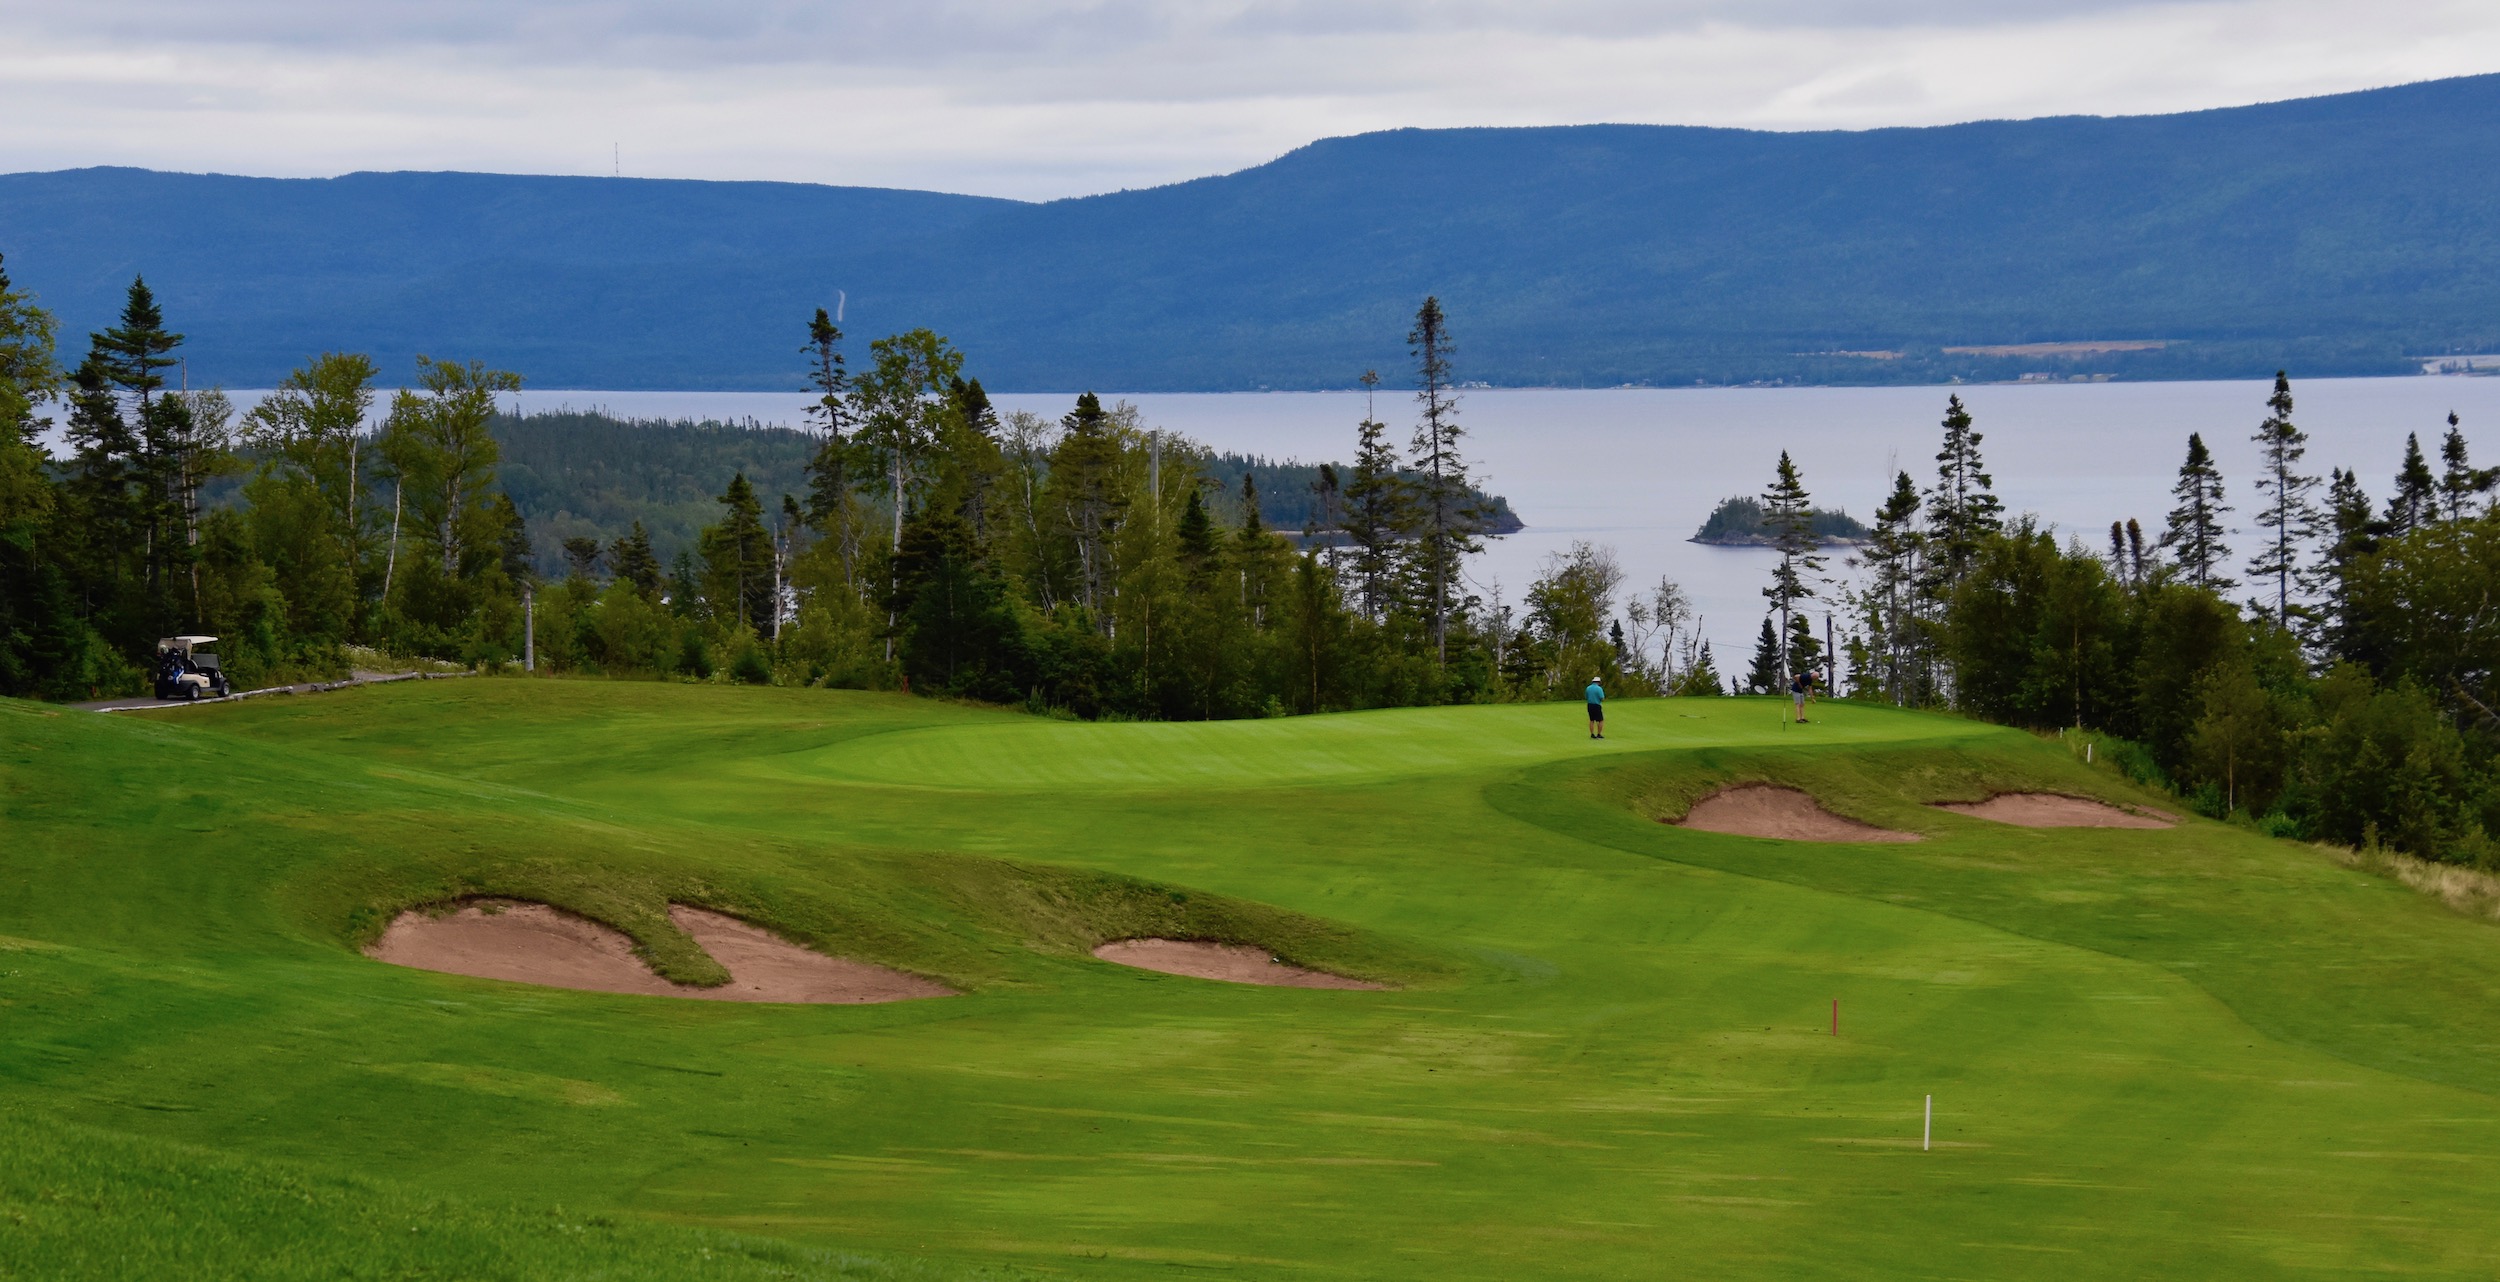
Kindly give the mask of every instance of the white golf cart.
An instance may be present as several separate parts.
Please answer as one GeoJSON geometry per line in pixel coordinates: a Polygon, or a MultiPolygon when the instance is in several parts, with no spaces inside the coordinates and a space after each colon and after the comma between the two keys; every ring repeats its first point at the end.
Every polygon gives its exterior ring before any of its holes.
{"type": "Polygon", "coordinates": [[[217,641],[214,636],[179,636],[160,640],[157,646],[153,693],[158,700],[175,699],[196,700],[202,697],[225,697],[232,692],[217,655],[197,648],[217,641]]]}

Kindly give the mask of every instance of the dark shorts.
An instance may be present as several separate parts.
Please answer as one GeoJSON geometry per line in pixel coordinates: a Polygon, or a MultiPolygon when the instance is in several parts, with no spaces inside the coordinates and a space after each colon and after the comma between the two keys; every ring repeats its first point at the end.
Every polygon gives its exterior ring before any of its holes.
{"type": "Polygon", "coordinates": [[[1588,719],[1593,722],[1599,722],[1603,720],[1602,704],[1593,702],[1587,704],[1588,719]]]}

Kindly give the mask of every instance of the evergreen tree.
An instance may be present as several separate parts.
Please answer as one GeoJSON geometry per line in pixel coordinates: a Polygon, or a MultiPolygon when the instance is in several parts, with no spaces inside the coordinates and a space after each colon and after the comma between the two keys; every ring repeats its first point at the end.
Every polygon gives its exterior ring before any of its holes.
{"type": "Polygon", "coordinates": [[[486,504],[495,531],[494,540],[498,555],[498,565],[505,578],[516,584],[534,584],[537,580],[534,549],[527,532],[524,518],[509,495],[498,491],[486,504]]]}
{"type": "Polygon", "coordinates": [[[1926,542],[1917,524],[1922,497],[1909,473],[1897,472],[1893,490],[1877,513],[1875,525],[1865,546],[1850,561],[1867,572],[1854,600],[1866,633],[1867,662],[1858,665],[1857,680],[1869,686],[1869,692],[1899,705],[1924,702],[1920,599],[1918,591],[1926,542]]]}
{"type": "Polygon", "coordinates": [[[114,395],[116,413],[126,421],[120,438],[127,443],[116,469],[125,491],[114,536],[134,541],[137,585],[149,603],[144,613],[168,627],[176,617],[172,593],[178,581],[191,587],[189,607],[196,614],[196,582],[190,571],[197,531],[195,505],[186,502],[186,484],[194,474],[188,454],[194,422],[186,404],[158,395],[165,385],[164,371],[180,364],[173,354],[185,337],[166,329],[162,312],[142,278],[133,277],[117,326],[92,334],[89,360],[114,395]]]}
{"type": "MultiPolygon", "coordinates": [[[[667,580],[665,598],[673,614],[681,618],[690,619],[699,617],[704,605],[703,587],[690,550],[681,549],[675,557],[667,580]]],[[[708,666],[698,675],[709,675],[708,666]]],[[[700,635],[689,631],[689,637],[700,635]]]]}
{"type": "Polygon", "coordinates": [[[2200,434],[2190,433],[2187,454],[2172,492],[2178,504],[2168,516],[2168,525],[2159,545],[2172,551],[2175,565],[2189,584],[2215,592],[2227,592],[2236,582],[2216,573],[2228,560],[2231,552],[2223,542],[2223,516],[2231,510],[2225,501],[2224,482],[2200,434]]]}
{"type": "Polygon", "coordinates": [[[1930,593],[1940,599],[1962,580],[1983,538],[2002,529],[2002,505],[1992,491],[1992,477],[1985,471],[1979,448],[1983,436],[1974,429],[1973,419],[1956,394],[1950,394],[1943,423],[1944,439],[1938,454],[1938,482],[1928,495],[1930,593]]]}
{"type": "Polygon", "coordinates": [[[629,534],[616,539],[609,547],[609,561],[616,580],[628,585],[647,601],[656,602],[662,597],[663,572],[642,522],[636,519],[629,534]]]}
{"type": "Polygon", "coordinates": [[[1186,495],[1183,512],[1176,526],[1177,555],[1192,581],[1202,581],[1212,572],[1219,549],[1213,524],[1205,509],[1199,486],[1191,485],[1186,495]]]}
{"type": "Polygon", "coordinates": [[[1402,570],[1407,534],[1413,523],[1410,488],[1400,471],[1397,455],[1388,441],[1386,426],[1375,419],[1368,408],[1368,390],[1379,382],[1377,374],[1366,370],[1367,414],[1358,427],[1358,441],[1350,479],[1345,488],[1345,532],[1349,541],[1357,607],[1362,616],[1375,624],[1384,620],[1393,605],[1402,570]]]}
{"type": "Polygon", "coordinates": [[[2470,504],[2475,495],[2490,491],[2500,476],[2500,469],[2476,469],[2470,465],[2466,439],[2461,432],[2459,416],[2452,411],[2447,418],[2448,429],[2442,440],[2443,469],[2438,482],[2438,496],[2445,519],[2458,522],[2470,515],[2470,504]]]}
{"type": "MultiPolygon", "coordinates": [[[[1811,502],[1798,471],[1787,452],[1780,453],[1773,486],[1762,495],[1764,525],[1780,558],[1769,585],[1762,589],[1778,618],[1778,633],[1784,638],[1790,633],[1791,615],[1799,603],[1817,595],[1811,579],[1820,573],[1825,560],[1817,553],[1819,543],[1811,528],[1811,502]]],[[[1789,666],[1789,659],[1783,654],[1783,667],[1789,666]]]]}
{"type": "Polygon", "coordinates": [[[1272,602],[1284,570],[1285,544],[1267,529],[1261,512],[1254,474],[1243,474],[1240,501],[1244,514],[1243,523],[1236,535],[1235,550],[1240,586],[1240,599],[1246,621],[1254,631],[1264,630],[1271,624],[1272,602]]]}
{"type": "Polygon", "coordinates": [[[143,411],[166,384],[162,372],[180,363],[172,353],[184,342],[184,335],[167,331],[162,312],[142,278],[134,277],[117,326],[91,335],[95,355],[107,381],[143,411]]]}
{"type": "Polygon", "coordinates": [[[845,358],[839,347],[844,335],[825,310],[819,307],[809,325],[808,343],[800,350],[809,357],[808,386],[816,395],[802,413],[808,423],[828,444],[840,444],[851,417],[850,386],[845,358]]]}
{"type": "Polygon", "coordinates": [[[832,540],[843,567],[843,581],[856,592],[864,577],[861,572],[860,518],[853,495],[853,460],[862,447],[847,434],[857,405],[840,346],[844,334],[824,309],[818,308],[809,326],[809,342],[800,349],[809,357],[808,387],[816,394],[803,413],[818,439],[806,468],[807,495],[803,516],[810,527],[832,540]]]}
{"type": "Polygon", "coordinates": [[[1672,693],[1679,696],[1717,697],[1724,694],[1724,682],[1716,670],[1710,643],[1705,639],[1701,644],[1697,657],[1678,675],[1672,693]]]}
{"type": "Polygon", "coordinates": [[[586,581],[596,580],[603,549],[595,538],[581,537],[568,537],[561,542],[570,577],[586,581]]]}
{"type": "Polygon", "coordinates": [[[1783,690],[1787,679],[1784,672],[1781,639],[1771,616],[1766,613],[1746,680],[1746,691],[1758,694],[1777,694],[1783,690]]]}
{"type": "Polygon", "coordinates": [[[2318,561],[2306,577],[2311,589],[2323,597],[2323,606],[2311,636],[2317,649],[2332,654],[2346,653],[2350,642],[2349,618],[2353,576],[2359,562],[2374,552],[2388,525],[2374,519],[2371,501],[2361,487],[2356,474],[2332,468],[2326,515],[2330,537],[2324,542],[2318,561]]]}
{"type": "Polygon", "coordinates": [[[744,627],[760,636],[769,635],[777,602],[773,600],[774,562],[771,538],[763,522],[761,504],[743,473],[738,473],[718,499],[723,509],[722,521],[703,530],[699,543],[704,564],[704,595],[715,619],[730,627],[744,627]]]}
{"type": "Polygon", "coordinates": [[[1321,463],[1318,468],[1318,476],[1309,484],[1314,498],[1314,508],[1305,525],[1304,534],[1316,546],[1324,546],[1323,539],[1342,533],[1342,488],[1339,475],[1334,463],[1321,463]]]}
{"type": "Polygon", "coordinates": [[[1811,619],[1805,614],[1801,613],[1790,617],[1784,666],[1789,674],[1816,673],[1818,682],[1826,680],[1824,647],[1815,634],[1811,619]]]}
{"type": "Polygon", "coordinates": [[[943,455],[940,461],[939,495],[965,527],[964,553],[977,565],[991,565],[995,534],[993,514],[1007,471],[998,440],[1001,422],[979,379],[952,378],[949,383],[950,413],[942,427],[943,455]]]}
{"type": "Polygon", "coordinates": [[[1420,535],[1416,549],[1416,574],[1425,597],[1437,663],[1446,666],[1448,658],[1448,625],[1459,599],[1463,558],[1479,549],[1478,520],[1468,485],[1468,466],[1459,448],[1464,433],[1457,421],[1458,407],[1446,318],[1436,296],[1425,299],[1407,339],[1416,363],[1420,417],[1412,442],[1412,467],[1417,476],[1420,535]]]}
{"type": "Polygon", "coordinates": [[[1085,392],[1061,422],[1062,434],[1051,454],[1046,487],[1059,536],[1071,550],[1076,572],[1076,597],[1091,614],[1096,628],[1109,637],[1116,623],[1110,607],[1118,575],[1116,536],[1125,519],[1132,498],[1123,483],[1123,442],[1118,425],[1093,392],[1085,392]]]}
{"type": "Polygon", "coordinates": [[[2319,484],[2317,477],[2299,472],[2308,438],[2292,421],[2293,399],[2286,371],[2279,371],[2268,404],[2269,413],[2253,437],[2260,450],[2260,475],[2255,485],[2268,501],[2255,518],[2268,538],[2247,568],[2260,583],[2271,577],[2277,590],[2276,625],[2291,626],[2290,591],[2301,564],[2303,545],[2318,535],[2321,517],[2308,495],[2319,484]]]}
{"type": "Polygon", "coordinates": [[[2386,510],[2385,522],[2389,538],[2401,538],[2437,519],[2438,483],[2428,467],[2416,433],[2409,433],[2404,454],[2386,510]]]}

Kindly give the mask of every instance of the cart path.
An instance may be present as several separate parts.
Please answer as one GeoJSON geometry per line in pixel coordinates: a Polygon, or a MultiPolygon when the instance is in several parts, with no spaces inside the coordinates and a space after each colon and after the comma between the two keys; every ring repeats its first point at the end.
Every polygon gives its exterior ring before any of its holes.
{"type": "Polygon", "coordinates": [[[276,686],[234,693],[224,697],[193,700],[160,700],[149,697],[124,698],[73,703],[66,706],[82,710],[101,712],[120,712],[200,706],[270,695],[314,694],[361,685],[424,679],[438,679],[470,676],[470,672],[428,673],[411,671],[394,673],[352,671],[349,679],[333,682],[318,682],[276,686]]]}

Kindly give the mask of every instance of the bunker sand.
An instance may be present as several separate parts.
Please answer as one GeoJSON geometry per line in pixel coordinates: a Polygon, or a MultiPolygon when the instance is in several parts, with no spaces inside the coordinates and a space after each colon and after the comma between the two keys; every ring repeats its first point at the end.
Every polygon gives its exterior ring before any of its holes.
{"type": "Polygon", "coordinates": [[[610,927],[539,903],[487,900],[470,902],[443,916],[416,910],[402,912],[367,953],[376,959],[401,966],[551,987],[720,1001],[827,1004],[866,1003],[952,995],[952,990],[924,978],[853,960],[829,957],[792,944],[736,917],[672,904],[670,918],[731,973],[730,983],[713,988],[674,984],[653,972],[634,954],[631,938],[610,927]]]}
{"type": "Polygon", "coordinates": [[[2172,819],[2151,812],[2133,811],[2097,801],[2053,793],[2003,793],[1976,803],[1933,803],[1934,808],[1977,817],[2011,825],[2037,828],[2088,827],[2143,829],[2166,829],[2175,826],[2172,819]]]}
{"type": "Polygon", "coordinates": [[[1308,988],[1363,990],[1381,990],[1387,986],[1280,963],[1264,949],[1238,944],[1146,938],[1109,942],[1092,950],[1095,957],[1123,965],[1175,975],[1237,983],[1308,988]]]}
{"type": "Polygon", "coordinates": [[[1922,839],[1918,834],[1882,829],[1832,813],[1801,790],[1771,785],[1755,784],[1727,788],[1698,800],[1676,826],[1704,831],[1785,840],[1820,842],[1914,842],[1922,839]]]}

